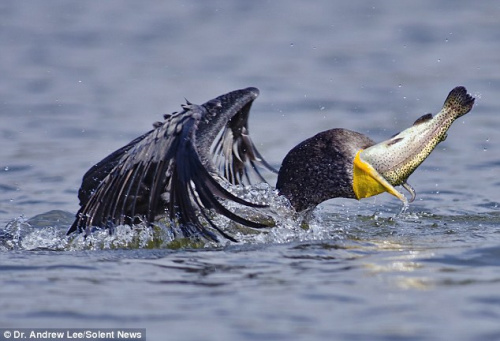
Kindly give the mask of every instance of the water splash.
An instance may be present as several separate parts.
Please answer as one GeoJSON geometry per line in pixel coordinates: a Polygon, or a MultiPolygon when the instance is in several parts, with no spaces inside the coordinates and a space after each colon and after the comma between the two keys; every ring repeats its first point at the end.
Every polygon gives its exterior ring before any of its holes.
{"type": "MultiPolygon", "coordinates": [[[[78,234],[66,235],[67,230],[74,220],[74,214],[63,211],[54,210],[36,216],[30,219],[19,217],[8,223],[6,227],[0,231],[0,250],[41,250],[64,251],[120,249],[140,249],[165,248],[169,249],[188,248],[224,247],[235,243],[222,239],[218,244],[210,241],[186,239],[181,237],[180,230],[174,226],[166,219],[161,219],[152,226],[148,226],[139,224],[134,226],[122,225],[114,227],[112,233],[106,229],[95,228],[89,236],[78,234]]],[[[278,195],[276,190],[267,184],[261,184],[254,186],[228,186],[228,190],[234,194],[248,201],[269,206],[265,209],[257,209],[242,206],[236,203],[230,202],[224,204],[237,214],[252,220],[262,222],[271,227],[259,230],[250,228],[236,223],[222,216],[214,215],[214,223],[223,228],[225,232],[235,237],[238,241],[237,245],[250,244],[287,243],[292,241],[315,240],[331,238],[331,230],[322,221],[320,210],[299,214],[295,212],[286,198],[278,195]]]]}
{"type": "Polygon", "coordinates": [[[213,221],[239,242],[237,244],[221,237],[219,243],[183,238],[181,232],[166,219],[162,219],[151,226],[140,224],[132,226],[122,225],[114,227],[111,234],[109,230],[97,228],[87,237],[82,234],[73,234],[66,237],[66,231],[73,221],[75,214],[63,211],[50,211],[28,219],[22,216],[11,221],[0,232],[0,250],[39,250],[62,251],[125,249],[180,249],[221,248],[233,245],[258,244],[279,244],[304,241],[362,239],[384,238],[395,235],[412,235],[422,227],[434,229],[444,226],[445,230],[449,230],[442,221],[447,217],[439,217],[423,212],[411,212],[407,206],[382,209],[377,205],[363,210],[361,206],[335,205],[331,211],[327,209],[328,205],[323,205],[311,211],[299,214],[295,212],[286,198],[278,195],[276,190],[267,184],[261,184],[254,186],[230,186],[227,190],[250,202],[268,205],[266,209],[256,209],[230,202],[224,203],[228,208],[237,214],[251,220],[265,223],[270,228],[254,229],[238,224],[225,217],[214,214],[213,221]]]}
{"type": "MultiPolygon", "coordinates": [[[[0,250],[61,250],[65,249],[63,237],[65,233],[54,220],[53,226],[43,226],[38,228],[31,223],[30,219],[26,219],[23,215],[8,223],[4,229],[0,231],[0,250]]],[[[52,211],[47,213],[50,215],[52,211]]]]}

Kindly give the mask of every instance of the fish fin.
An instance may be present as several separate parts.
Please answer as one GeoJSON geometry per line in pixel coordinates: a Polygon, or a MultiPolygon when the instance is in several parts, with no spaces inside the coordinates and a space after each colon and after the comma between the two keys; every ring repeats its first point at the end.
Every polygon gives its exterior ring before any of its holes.
{"type": "Polygon", "coordinates": [[[434,116],[430,113],[423,115],[416,120],[413,124],[413,126],[415,126],[428,121],[432,119],[433,117],[434,116]]]}
{"type": "Polygon", "coordinates": [[[405,181],[402,185],[402,187],[408,191],[410,193],[411,197],[408,201],[410,203],[414,201],[416,197],[416,192],[412,186],[408,183],[405,181]]]}
{"type": "Polygon", "coordinates": [[[387,144],[385,145],[390,146],[402,141],[404,139],[402,138],[396,138],[394,139],[390,139],[387,143],[387,144]]]}
{"type": "Polygon", "coordinates": [[[456,112],[456,117],[459,117],[467,113],[471,110],[473,105],[476,99],[469,94],[468,95],[466,88],[462,86],[458,86],[451,91],[447,97],[443,106],[444,109],[452,110],[456,112]]]}

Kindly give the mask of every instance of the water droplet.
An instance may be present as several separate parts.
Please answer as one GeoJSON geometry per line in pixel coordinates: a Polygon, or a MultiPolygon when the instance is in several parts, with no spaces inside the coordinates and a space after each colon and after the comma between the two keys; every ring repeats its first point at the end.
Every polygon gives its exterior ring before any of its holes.
{"type": "Polygon", "coordinates": [[[290,43],[290,47],[294,47],[294,43],[292,43],[294,42],[290,43]]]}
{"type": "Polygon", "coordinates": [[[441,61],[441,59],[438,59],[437,62],[440,63],[441,61]]]}
{"type": "Polygon", "coordinates": [[[9,171],[9,167],[7,165],[4,169],[4,171],[9,171]]]}

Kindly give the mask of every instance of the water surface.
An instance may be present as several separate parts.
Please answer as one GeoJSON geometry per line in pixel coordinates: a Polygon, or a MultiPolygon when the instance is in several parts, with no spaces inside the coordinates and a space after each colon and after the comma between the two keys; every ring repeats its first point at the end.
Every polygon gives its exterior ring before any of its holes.
{"type": "Polygon", "coordinates": [[[499,109],[500,73],[500,5],[494,1],[449,1],[398,2],[282,1],[233,2],[135,1],[80,2],[76,1],[3,1],[0,5],[0,117],[0,225],[3,229],[0,259],[0,327],[128,327],[147,328],[148,340],[288,340],[292,339],[385,340],[500,340],[500,190],[499,109]],[[340,126],[364,133],[378,141],[397,133],[423,114],[438,111],[450,89],[463,84],[477,99],[473,111],[455,122],[447,138],[409,179],[419,196],[407,212],[399,216],[400,204],[387,194],[357,202],[339,199],[324,203],[315,213],[308,231],[286,223],[273,230],[233,243],[199,249],[181,249],[130,247],[126,229],[116,239],[103,237],[95,245],[68,244],[61,234],[71,221],[64,212],[75,213],[78,207],[77,192],[83,174],[93,164],[147,130],[165,113],[175,111],[185,98],[197,104],[234,89],[255,86],[262,90],[252,109],[249,129],[261,153],[277,168],[288,149],[319,131],[340,126]],[[59,209],[38,223],[34,230],[23,227],[32,217],[59,209]]]}

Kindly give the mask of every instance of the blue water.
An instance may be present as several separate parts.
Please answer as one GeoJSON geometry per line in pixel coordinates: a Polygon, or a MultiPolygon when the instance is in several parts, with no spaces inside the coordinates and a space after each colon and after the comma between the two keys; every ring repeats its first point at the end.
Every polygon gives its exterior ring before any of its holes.
{"type": "Polygon", "coordinates": [[[500,5],[497,1],[341,2],[258,1],[250,2],[210,1],[1,1],[0,6],[0,250],[0,327],[147,328],[147,340],[500,340],[500,149],[499,145],[500,117],[500,5]],[[463,84],[477,99],[473,111],[455,122],[445,140],[408,180],[417,191],[417,199],[403,215],[398,200],[386,194],[358,202],[338,199],[324,203],[314,213],[308,230],[302,229],[285,215],[275,229],[241,238],[242,242],[174,250],[165,244],[147,245],[149,236],[122,228],[116,236],[98,235],[89,241],[64,239],[63,235],[78,207],[77,192],[83,175],[93,164],[147,130],[166,113],[176,111],[185,98],[197,104],[234,89],[255,85],[261,92],[252,109],[250,132],[261,153],[277,168],[289,148],[322,130],[341,127],[359,131],[380,142],[412,124],[421,114],[438,111],[450,89],[463,84]]]}

